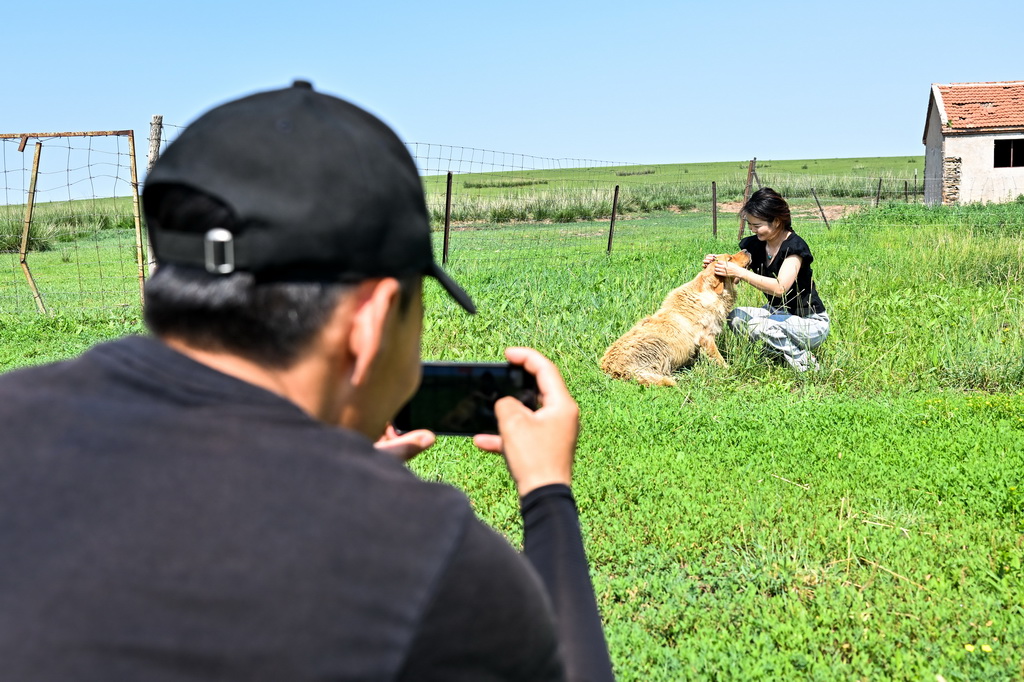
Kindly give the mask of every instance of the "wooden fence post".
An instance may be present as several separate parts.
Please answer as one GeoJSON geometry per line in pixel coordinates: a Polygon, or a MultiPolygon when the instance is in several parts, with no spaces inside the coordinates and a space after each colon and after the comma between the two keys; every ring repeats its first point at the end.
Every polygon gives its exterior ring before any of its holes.
{"type": "Polygon", "coordinates": [[[162,141],[163,115],[153,115],[151,118],[148,155],[147,164],[147,174],[153,167],[160,154],[160,146],[162,141]]]}
{"type": "Polygon", "coordinates": [[[875,207],[877,208],[879,206],[882,184],[882,178],[879,178],[877,191],[876,194],[875,207]]]}
{"type": "MultiPolygon", "coordinates": [[[[144,293],[147,274],[147,265],[143,251],[143,228],[137,167],[137,158],[133,130],[127,130],[132,194],[133,218],[135,230],[136,259],[138,270],[139,294],[140,305],[145,307],[145,297],[144,293]]],[[[148,244],[150,257],[152,259],[152,248],[148,244]]]]}
{"type": "MultiPolygon", "coordinates": [[[[36,285],[27,261],[27,256],[35,202],[36,189],[42,146],[42,141],[36,141],[32,172],[26,203],[22,236],[19,254],[20,265],[30,287],[38,310],[43,314],[47,313],[42,297],[36,285]]],[[[22,139],[21,150],[25,147],[27,137],[22,139]]]]}
{"type": "MultiPolygon", "coordinates": [[[[163,115],[153,115],[151,118],[147,164],[147,177],[160,155],[160,148],[162,141],[163,119],[163,115]]],[[[151,277],[156,267],[156,262],[151,240],[147,229],[146,233],[147,275],[151,277]]]]}
{"type": "MultiPolygon", "coordinates": [[[[745,205],[749,197],[752,183],[752,179],[755,172],[756,160],[755,156],[748,164],[748,169],[746,182],[744,191],[743,202],[745,205]]],[[[739,226],[738,239],[742,239],[744,235],[745,220],[741,215],[739,218],[739,226]]]]}

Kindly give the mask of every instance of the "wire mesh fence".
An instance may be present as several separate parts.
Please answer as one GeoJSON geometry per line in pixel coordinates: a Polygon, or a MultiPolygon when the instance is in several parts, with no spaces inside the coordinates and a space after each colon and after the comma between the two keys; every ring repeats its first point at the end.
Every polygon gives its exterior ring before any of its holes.
{"type": "Polygon", "coordinates": [[[3,201],[0,207],[0,313],[93,309],[137,305],[141,299],[142,270],[141,225],[138,207],[132,131],[100,131],[96,132],[0,135],[0,153],[3,201]]]}
{"type": "MultiPolygon", "coordinates": [[[[737,213],[745,196],[760,186],[772,186],[790,201],[796,222],[828,222],[866,207],[892,202],[920,203],[923,188],[911,156],[904,175],[891,159],[872,164],[850,159],[846,169],[812,160],[799,168],[767,160],[694,164],[651,164],[543,157],[449,145],[407,143],[423,182],[438,260],[586,259],[613,251],[645,251],[670,248],[684,235],[704,234],[732,239],[743,229],[737,213]]],[[[0,208],[0,313],[136,306],[145,272],[145,238],[136,224],[134,148],[120,135],[68,134],[61,136],[34,135],[44,147],[43,162],[36,173],[22,135],[2,135],[3,204],[0,208]]],[[[149,165],[184,128],[155,117],[151,132],[149,165]]]]}
{"type": "Polygon", "coordinates": [[[916,174],[901,178],[889,169],[876,176],[816,173],[806,165],[797,173],[772,170],[772,163],[751,161],[728,163],[649,165],[581,159],[548,158],[453,146],[412,143],[408,145],[422,176],[433,227],[444,235],[442,249],[445,258],[533,258],[595,253],[616,249],[641,250],[662,248],[676,240],[681,231],[703,230],[712,236],[738,234],[741,227],[737,213],[745,196],[758,187],[771,186],[791,200],[796,219],[825,222],[864,207],[892,201],[921,202],[922,188],[916,174]]]}

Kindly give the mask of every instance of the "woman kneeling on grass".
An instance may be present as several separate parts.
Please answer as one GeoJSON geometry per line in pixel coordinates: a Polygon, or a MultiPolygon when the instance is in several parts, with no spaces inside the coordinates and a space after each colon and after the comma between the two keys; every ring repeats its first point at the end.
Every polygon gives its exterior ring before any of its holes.
{"type": "MultiPolygon", "coordinates": [[[[753,234],[740,241],[740,248],[748,251],[752,258],[748,270],[726,261],[715,263],[715,274],[744,280],[766,295],[768,304],[760,308],[736,307],[728,316],[729,325],[735,331],[765,344],[770,354],[779,357],[799,372],[820,369],[819,363],[811,351],[821,345],[829,333],[830,320],[814,284],[812,270],[813,256],[806,241],[793,231],[789,206],[777,192],[767,187],[754,192],[741,210],[740,216],[747,221],[753,234]]],[[[714,260],[713,254],[704,258],[705,267],[714,260]]]]}

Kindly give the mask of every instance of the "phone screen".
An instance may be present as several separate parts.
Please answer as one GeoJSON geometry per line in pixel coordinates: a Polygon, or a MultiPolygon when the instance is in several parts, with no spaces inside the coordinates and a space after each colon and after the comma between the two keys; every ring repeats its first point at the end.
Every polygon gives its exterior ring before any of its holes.
{"type": "Polygon", "coordinates": [[[498,434],[494,405],[499,398],[510,395],[518,399],[531,409],[537,409],[538,393],[535,378],[520,366],[504,363],[423,362],[422,367],[422,379],[418,391],[393,420],[393,425],[399,433],[417,429],[428,429],[439,435],[498,434]]]}

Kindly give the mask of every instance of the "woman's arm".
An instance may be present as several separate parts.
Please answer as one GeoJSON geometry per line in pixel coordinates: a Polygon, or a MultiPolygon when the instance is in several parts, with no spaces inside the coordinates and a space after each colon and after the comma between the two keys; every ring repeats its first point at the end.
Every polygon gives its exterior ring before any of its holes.
{"type": "Polygon", "coordinates": [[[767,295],[779,297],[784,295],[792,286],[795,282],[802,263],[802,258],[797,255],[791,255],[786,257],[780,269],[778,278],[763,276],[730,262],[723,262],[715,263],[715,274],[721,276],[729,276],[748,283],[767,295]]]}

